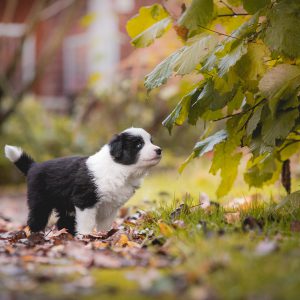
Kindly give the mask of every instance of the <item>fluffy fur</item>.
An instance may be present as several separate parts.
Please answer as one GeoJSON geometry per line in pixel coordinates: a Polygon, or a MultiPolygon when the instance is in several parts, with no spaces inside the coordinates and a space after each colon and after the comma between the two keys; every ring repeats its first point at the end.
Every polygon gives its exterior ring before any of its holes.
{"type": "Polygon", "coordinates": [[[49,216],[54,209],[58,217],[57,225],[58,229],[67,228],[70,233],[90,234],[96,226],[97,231],[108,230],[116,216],[118,210],[134,193],[136,189],[140,186],[141,180],[146,174],[148,170],[160,161],[162,150],[153,144],[149,133],[140,128],[130,128],[115,136],[110,142],[102,147],[100,151],[89,157],[83,157],[79,156],[59,158],[40,163],[34,162],[32,158],[21,149],[13,146],[5,145],[5,155],[10,160],[27,176],[29,213],[28,218],[28,225],[32,232],[44,230],[48,222],[49,216]]]}

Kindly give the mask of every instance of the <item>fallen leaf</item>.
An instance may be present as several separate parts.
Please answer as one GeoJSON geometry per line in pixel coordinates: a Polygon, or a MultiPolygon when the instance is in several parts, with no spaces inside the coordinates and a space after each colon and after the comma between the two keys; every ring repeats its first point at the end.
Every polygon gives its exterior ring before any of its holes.
{"type": "Polygon", "coordinates": [[[115,244],[115,246],[119,247],[123,247],[127,246],[127,245],[129,241],[128,237],[126,236],[128,235],[122,234],[121,234],[115,244]]]}
{"type": "Polygon", "coordinates": [[[111,255],[106,255],[97,252],[94,256],[94,260],[93,262],[94,266],[98,267],[109,268],[118,268],[122,267],[122,260],[119,258],[114,257],[111,255]]]}
{"type": "Polygon", "coordinates": [[[65,247],[65,254],[88,267],[91,266],[91,265],[93,261],[93,251],[89,249],[81,243],[79,242],[67,242],[66,246],[65,247]]]}
{"type": "Polygon", "coordinates": [[[235,212],[231,213],[225,213],[224,215],[225,221],[229,224],[234,224],[240,221],[240,212],[235,212]]]}
{"type": "Polygon", "coordinates": [[[28,238],[28,243],[31,246],[33,246],[37,244],[42,244],[46,242],[45,238],[44,237],[44,233],[38,232],[33,232],[33,234],[32,232],[28,238]]]}
{"type": "Polygon", "coordinates": [[[22,231],[14,231],[2,233],[0,233],[0,239],[4,240],[8,240],[13,243],[14,243],[19,240],[22,239],[26,238],[26,234],[25,231],[21,230],[22,231]]]}
{"type": "Polygon", "coordinates": [[[74,238],[65,228],[61,229],[62,230],[52,232],[48,237],[53,241],[54,245],[58,245],[66,241],[70,241],[74,239],[74,238]]]}
{"type": "Polygon", "coordinates": [[[128,215],[129,211],[129,208],[127,207],[121,207],[119,211],[119,216],[120,218],[124,218],[128,215]]]}
{"type": "Polygon", "coordinates": [[[173,233],[173,229],[168,225],[162,221],[159,221],[158,224],[160,231],[162,234],[163,235],[166,237],[170,237],[173,233]]]}
{"type": "Polygon", "coordinates": [[[92,242],[92,248],[95,249],[104,249],[108,247],[109,245],[109,243],[107,242],[99,241],[96,241],[92,242]]]}
{"type": "Polygon", "coordinates": [[[140,248],[141,247],[140,244],[137,243],[132,241],[128,241],[127,244],[127,246],[131,248],[134,247],[140,248]]]}

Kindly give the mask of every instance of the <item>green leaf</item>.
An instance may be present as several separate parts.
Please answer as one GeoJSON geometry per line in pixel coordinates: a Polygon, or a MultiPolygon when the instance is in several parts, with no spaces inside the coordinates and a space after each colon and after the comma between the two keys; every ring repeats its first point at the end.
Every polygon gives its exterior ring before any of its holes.
{"type": "Polygon", "coordinates": [[[244,135],[246,128],[247,120],[248,120],[251,113],[252,112],[248,111],[242,114],[236,115],[227,120],[226,126],[227,132],[230,137],[233,144],[234,142],[237,147],[241,144],[241,140],[244,135]]]}
{"type": "Polygon", "coordinates": [[[299,113],[298,109],[293,109],[293,110],[282,112],[275,118],[274,119],[270,113],[263,121],[262,128],[262,137],[265,144],[271,146],[275,146],[276,144],[276,140],[279,139],[285,139],[294,126],[297,118],[299,117],[299,113]]]}
{"type": "Polygon", "coordinates": [[[256,128],[259,122],[260,122],[262,109],[263,109],[263,105],[258,105],[260,106],[256,107],[252,115],[247,124],[246,131],[246,132],[248,136],[251,135],[256,128]]]}
{"type": "Polygon", "coordinates": [[[255,88],[257,85],[256,81],[260,79],[265,72],[266,66],[265,68],[264,59],[269,55],[268,50],[266,46],[262,44],[257,44],[249,43],[247,47],[248,47],[247,53],[237,62],[235,70],[236,72],[247,85],[245,86],[249,87],[251,82],[255,80],[255,88]]]}
{"type": "Polygon", "coordinates": [[[164,120],[162,124],[167,128],[170,134],[174,125],[182,125],[183,123],[186,119],[188,115],[190,107],[190,104],[193,98],[197,98],[199,94],[199,92],[198,88],[197,88],[192,91],[183,97],[179,103],[177,104],[175,108],[168,117],[164,120]]]}
{"type": "Polygon", "coordinates": [[[287,64],[280,64],[268,71],[260,81],[259,84],[259,88],[261,92],[269,101],[269,106],[271,111],[273,115],[276,113],[277,107],[280,100],[286,100],[291,97],[293,97],[298,90],[300,86],[300,67],[287,64]]]}
{"type": "Polygon", "coordinates": [[[236,110],[240,108],[245,97],[241,86],[240,86],[237,91],[235,95],[232,100],[228,103],[227,109],[227,113],[230,114],[232,114],[234,110],[236,110]]]}
{"type": "Polygon", "coordinates": [[[217,46],[210,56],[206,60],[201,70],[204,71],[210,71],[214,68],[219,69],[219,75],[222,76],[244,55],[247,51],[246,39],[250,36],[256,33],[256,30],[258,22],[258,15],[256,14],[246,22],[237,29],[230,34],[230,37],[228,37],[217,46]]]}
{"type": "Polygon", "coordinates": [[[208,152],[212,151],[215,145],[219,144],[227,138],[227,134],[225,130],[221,130],[217,132],[198,142],[196,144],[191,154],[183,163],[179,168],[179,173],[182,173],[185,168],[190,162],[193,159],[201,156],[208,152]]]}
{"type": "Polygon", "coordinates": [[[146,47],[153,43],[155,39],[161,37],[167,30],[171,28],[171,19],[169,15],[160,4],[155,4],[147,7],[143,7],[139,10],[139,14],[135,16],[128,21],[126,25],[126,29],[129,35],[132,39],[131,43],[137,47],[146,47]]]}
{"type": "Polygon", "coordinates": [[[272,1],[268,0],[243,0],[243,6],[246,11],[251,14],[253,14],[270,3],[272,1]]]}
{"type": "Polygon", "coordinates": [[[280,157],[282,161],[289,159],[292,155],[299,151],[300,145],[300,140],[299,142],[293,143],[289,142],[285,142],[281,148],[283,150],[280,150],[280,157]]]}
{"type": "Polygon", "coordinates": [[[242,41],[243,42],[238,43],[234,48],[230,50],[230,52],[223,57],[220,61],[218,66],[219,70],[218,74],[219,74],[220,77],[224,76],[229,70],[229,69],[237,63],[241,58],[241,57],[247,53],[247,44],[242,41]]]}
{"type": "Polygon", "coordinates": [[[213,35],[209,35],[204,34],[197,36],[190,40],[188,44],[182,50],[181,54],[178,58],[174,69],[177,75],[184,75],[189,73],[193,71],[199,63],[201,63],[206,57],[215,47],[217,44],[217,38],[213,35]]]}
{"type": "Polygon", "coordinates": [[[300,191],[296,191],[286,196],[276,207],[276,209],[279,209],[287,205],[291,206],[292,209],[298,209],[300,206],[300,191]]]}
{"type": "Polygon", "coordinates": [[[294,58],[300,57],[300,1],[283,0],[275,2],[269,14],[269,22],[265,32],[264,40],[267,45],[273,50],[288,56],[294,58]]]}
{"type": "Polygon", "coordinates": [[[266,145],[260,133],[258,134],[260,135],[253,137],[253,135],[250,143],[249,148],[254,157],[257,157],[266,153],[272,152],[274,147],[266,145]]]}
{"type": "Polygon", "coordinates": [[[250,159],[247,164],[247,169],[244,174],[244,178],[251,188],[251,186],[257,187],[261,187],[265,184],[270,184],[275,182],[278,178],[280,174],[281,170],[281,166],[277,159],[273,155],[269,154],[265,154],[254,159],[250,159]]]}
{"type": "Polygon", "coordinates": [[[173,74],[184,75],[193,71],[199,63],[201,63],[215,46],[217,43],[217,39],[212,35],[202,34],[190,40],[188,44],[172,54],[154,68],[154,70],[145,77],[145,85],[148,90],[158,87],[166,82],[169,77],[173,74]]]}
{"type": "Polygon", "coordinates": [[[209,172],[215,175],[219,169],[221,171],[220,176],[221,174],[221,182],[218,188],[216,193],[218,198],[223,196],[227,194],[231,188],[236,178],[238,171],[238,166],[240,162],[241,156],[242,158],[242,153],[235,153],[236,145],[229,140],[226,140],[216,145],[214,149],[214,155],[211,168],[209,172]]]}
{"type": "Polygon", "coordinates": [[[204,27],[212,20],[213,16],[214,5],[213,0],[192,0],[191,4],[186,10],[183,14],[178,21],[178,24],[188,29],[189,31],[189,36],[191,36],[193,32],[198,30],[199,28],[204,27]]]}
{"type": "Polygon", "coordinates": [[[239,6],[242,4],[242,0],[227,0],[227,3],[230,5],[238,7],[239,6]]]}
{"type": "Polygon", "coordinates": [[[235,95],[237,88],[236,86],[232,87],[228,92],[228,84],[226,84],[224,79],[220,78],[215,78],[215,81],[208,79],[198,98],[192,106],[192,111],[189,116],[189,122],[192,122],[196,120],[200,117],[208,110],[212,111],[216,111],[222,108],[231,100],[232,100],[235,95]],[[216,85],[218,88],[217,90],[216,85]]]}
{"type": "Polygon", "coordinates": [[[213,150],[214,146],[225,140],[227,138],[227,134],[226,130],[220,130],[212,135],[196,143],[196,144],[193,150],[195,154],[194,158],[195,157],[197,157],[201,156],[206,153],[213,150]]]}
{"type": "Polygon", "coordinates": [[[153,71],[147,75],[146,75],[144,84],[148,91],[150,90],[158,87],[165,83],[166,83],[167,79],[172,75],[176,62],[181,53],[182,50],[175,52],[168,57],[163,61],[155,67],[153,71]]]}

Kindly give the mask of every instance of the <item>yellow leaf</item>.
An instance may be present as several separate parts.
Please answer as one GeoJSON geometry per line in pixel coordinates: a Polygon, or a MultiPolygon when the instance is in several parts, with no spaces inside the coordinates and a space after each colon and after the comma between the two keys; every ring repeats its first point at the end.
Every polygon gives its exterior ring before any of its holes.
{"type": "Polygon", "coordinates": [[[122,234],[121,234],[118,240],[115,245],[118,247],[124,247],[128,244],[129,240],[127,236],[128,235],[122,234]]]}
{"type": "Polygon", "coordinates": [[[143,7],[139,10],[139,14],[135,16],[128,21],[126,25],[126,29],[128,34],[132,39],[132,44],[138,47],[145,47],[149,45],[153,42],[155,38],[158,38],[164,34],[171,26],[171,19],[168,14],[162,6],[158,4],[155,4],[151,6],[143,7]]]}
{"type": "Polygon", "coordinates": [[[162,234],[167,237],[171,236],[173,234],[173,230],[170,226],[163,222],[159,222],[158,225],[162,234]]]}
{"type": "Polygon", "coordinates": [[[93,243],[93,247],[96,249],[101,249],[106,248],[110,245],[106,242],[98,241],[96,241],[93,243]]]}
{"type": "Polygon", "coordinates": [[[128,240],[127,245],[129,248],[134,248],[135,247],[140,248],[140,244],[137,243],[132,241],[129,241],[128,240]]]}

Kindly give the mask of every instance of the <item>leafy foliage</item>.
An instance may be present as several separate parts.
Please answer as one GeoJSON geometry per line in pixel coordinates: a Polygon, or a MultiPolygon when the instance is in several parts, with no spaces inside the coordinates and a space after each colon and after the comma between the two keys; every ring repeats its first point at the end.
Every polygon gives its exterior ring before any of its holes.
{"type": "Polygon", "coordinates": [[[132,44],[137,47],[144,47],[148,46],[153,43],[154,39],[159,37],[163,35],[170,27],[171,19],[168,14],[161,5],[155,4],[149,7],[142,7],[140,10],[138,15],[134,17],[127,23],[126,28],[128,33],[132,39],[132,44]]]}
{"type": "Polygon", "coordinates": [[[206,57],[211,50],[216,46],[217,42],[216,38],[213,36],[204,34],[195,37],[190,40],[188,44],[169,56],[154,69],[151,73],[146,76],[145,81],[145,86],[150,90],[154,88],[158,87],[166,82],[169,77],[173,74],[184,75],[189,73],[193,71],[206,57]]]}
{"type": "Polygon", "coordinates": [[[206,26],[211,20],[213,15],[213,0],[193,0],[189,8],[183,13],[181,17],[178,21],[179,25],[186,28],[189,32],[190,37],[193,33],[198,31],[202,26],[206,26]]]}
{"type": "Polygon", "coordinates": [[[300,30],[299,32],[300,24],[300,1],[281,0],[274,4],[273,8],[268,11],[268,19],[269,23],[265,31],[265,41],[268,46],[273,50],[278,52],[278,53],[286,55],[292,58],[296,58],[300,56],[300,30]]]}
{"type": "Polygon", "coordinates": [[[220,197],[226,194],[234,182],[241,157],[240,148],[245,148],[252,154],[245,171],[245,180],[251,186],[260,187],[264,184],[271,183],[278,179],[283,161],[297,152],[300,139],[299,95],[300,85],[300,7],[299,1],[279,0],[275,1],[265,0],[252,1],[248,0],[215,1],[209,0],[193,0],[177,20],[173,20],[176,33],[183,40],[184,46],[170,55],[146,76],[145,85],[148,90],[161,86],[173,75],[183,75],[195,72],[201,74],[199,82],[191,92],[184,96],[163,123],[171,133],[174,125],[180,126],[186,121],[194,126],[199,119],[207,121],[207,134],[196,144],[191,155],[181,167],[180,171],[193,159],[214,149],[215,154],[210,172],[216,174],[220,169],[222,180],[216,195],[220,197]]]}

